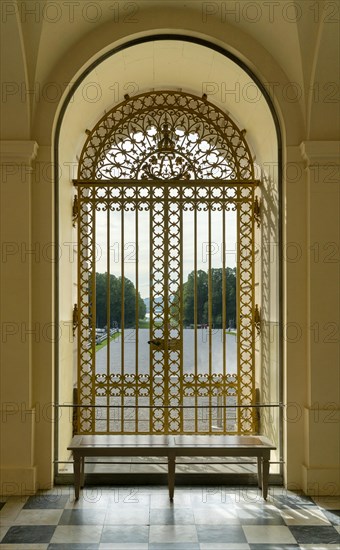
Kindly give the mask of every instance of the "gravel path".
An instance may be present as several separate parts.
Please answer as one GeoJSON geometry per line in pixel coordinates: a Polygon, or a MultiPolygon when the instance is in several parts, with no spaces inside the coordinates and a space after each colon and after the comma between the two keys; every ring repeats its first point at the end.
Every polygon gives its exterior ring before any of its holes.
{"type": "MultiPolygon", "coordinates": [[[[134,373],[136,366],[136,329],[126,329],[124,337],[124,369],[125,373],[134,373]]],[[[150,356],[150,348],[147,342],[150,338],[149,329],[139,329],[138,334],[138,365],[139,373],[144,374],[149,374],[150,356]]],[[[201,374],[209,372],[209,354],[208,331],[201,328],[198,332],[197,358],[198,372],[201,374]]],[[[184,329],[183,363],[184,369],[184,373],[194,373],[194,329],[184,329]]],[[[223,373],[223,353],[222,330],[214,330],[212,337],[212,369],[213,373],[223,373]]],[[[237,350],[236,335],[226,334],[226,355],[227,373],[232,374],[236,373],[237,360],[237,350]]],[[[122,353],[122,340],[121,336],[110,342],[110,369],[111,373],[117,373],[121,372],[122,353]]],[[[107,365],[107,347],[105,346],[96,353],[96,374],[106,373],[107,365]]]]}

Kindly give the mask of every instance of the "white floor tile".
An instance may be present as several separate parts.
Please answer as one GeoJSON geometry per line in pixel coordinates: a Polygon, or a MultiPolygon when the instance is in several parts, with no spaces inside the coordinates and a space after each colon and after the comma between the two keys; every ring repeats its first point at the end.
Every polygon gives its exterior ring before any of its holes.
{"type": "Polygon", "coordinates": [[[297,509],[287,508],[281,510],[281,514],[284,520],[287,525],[329,525],[331,524],[321,510],[317,507],[312,506],[310,507],[302,507],[297,509]]]}
{"type": "Polygon", "coordinates": [[[1,510],[0,513],[0,521],[1,525],[9,525],[13,523],[25,504],[26,500],[27,499],[23,500],[22,497],[13,497],[8,500],[1,510]]]}
{"type": "Polygon", "coordinates": [[[197,534],[196,529],[194,525],[151,525],[150,528],[149,543],[176,543],[197,542],[197,534]]]}
{"type": "Polygon", "coordinates": [[[257,544],[264,543],[268,544],[272,543],[281,544],[296,544],[296,540],[291,533],[288,527],[284,526],[276,526],[265,525],[261,526],[242,526],[248,543],[257,544]]]}
{"type": "Polygon", "coordinates": [[[232,510],[226,507],[210,506],[207,505],[194,509],[195,524],[224,525],[239,525],[240,521],[235,510],[232,510]]]}
{"type": "Polygon", "coordinates": [[[45,509],[25,509],[20,511],[20,512],[16,518],[14,524],[19,525],[58,525],[61,516],[63,511],[62,509],[45,509]]]}
{"type": "Polygon", "coordinates": [[[145,525],[149,524],[149,507],[137,505],[123,505],[119,506],[110,507],[107,512],[104,523],[107,525],[145,525]]]}
{"type": "MultiPolygon", "coordinates": [[[[266,503],[255,488],[245,488],[235,489],[232,493],[226,489],[194,488],[179,488],[175,490],[175,498],[173,504],[169,501],[167,487],[125,487],[85,488],[77,502],[73,498],[73,486],[53,489],[45,494],[69,496],[64,509],[107,510],[105,523],[113,528],[117,526],[148,525],[150,520],[150,509],[171,509],[179,511],[183,508],[192,508],[197,525],[240,525],[236,511],[242,503],[244,510],[256,509],[257,516],[262,511],[280,513],[288,526],[330,526],[330,522],[321,507],[331,510],[340,509],[340,497],[317,497],[313,499],[315,505],[304,506],[276,508],[272,501],[266,503]],[[235,510],[230,500],[236,504],[235,510]]],[[[5,497],[6,504],[0,512],[0,541],[3,538],[11,525],[57,525],[51,542],[64,544],[81,543],[98,543],[100,550],[148,550],[148,543],[117,543],[110,537],[103,540],[113,540],[108,543],[100,543],[103,525],[58,525],[63,509],[22,509],[28,497],[5,497]]],[[[248,543],[200,543],[200,550],[250,550],[250,544],[292,544],[297,544],[294,537],[286,525],[242,525],[248,543]]],[[[149,530],[151,544],[188,543],[197,543],[196,525],[174,525],[152,525],[149,530]]],[[[1,544],[1,550],[47,550],[49,544],[1,544]]],[[[338,550],[338,544],[303,544],[300,550],[338,550]]],[[[340,525],[334,527],[340,535],[340,525]]],[[[298,505],[298,496],[294,494],[298,505]]]]}
{"type": "Polygon", "coordinates": [[[249,550],[250,548],[249,544],[243,543],[220,543],[222,544],[215,543],[211,544],[207,543],[201,543],[200,546],[200,550],[249,550]]]}
{"type": "Polygon", "coordinates": [[[66,526],[58,525],[56,529],[50,542],[53,543],[99,543],[101,536],[103,527],[94,525],[92,526],[78,525],[70,526],[66,526]]]}
{"type": "Polygon", "coordinates": [[[102,543],[98,546],[100,550],[148,550],[148,543],[131,543],[133,544],[127,543],[102,543]]]}

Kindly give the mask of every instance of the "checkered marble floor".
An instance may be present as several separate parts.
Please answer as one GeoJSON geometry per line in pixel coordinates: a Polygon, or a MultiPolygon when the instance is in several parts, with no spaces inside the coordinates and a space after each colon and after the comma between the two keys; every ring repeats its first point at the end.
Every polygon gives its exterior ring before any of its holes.
{"type": "Polygon", "coordinates": [[[0,544],[1,549],[68,550],[246,550],[340,549],[340,499],[336,497],[326,497],[312,498],[297,494],[278,487],[271,487],[267,502],[263,501],[257,489],[248,487],[214,487],[176,488],[174,502],[170,504],[166,487],[96,487],[85,487],[78,502],[74,501],[73,487],[64,486],[34,496],[0,498],[1,517],[0,544]]]}

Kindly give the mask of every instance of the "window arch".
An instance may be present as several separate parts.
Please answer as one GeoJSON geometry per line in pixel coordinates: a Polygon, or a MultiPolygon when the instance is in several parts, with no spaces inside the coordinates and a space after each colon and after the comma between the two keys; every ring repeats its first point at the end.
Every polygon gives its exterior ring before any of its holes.
{"type": "Polygon", "coordinates": [[[125,102],[114,108],[102,118],[90,133],[81,155],[79,166],[78,178],[83,180],[116,178],[131,179],[237,179],[246,180],[254,178],[254,170],[252,158],[244,135],[227,115],[206,100],[187,94],[168,91],[142,94],[133,98],[127,98],[125,102]],[[162,162],[156,162],[155,151],[162,156],[162,162]]]}
{"type": "Polygon", "coordinates": [[[254,225],[257,201],[254,193],[259,182],[254,179],[254,165],[244,135],[227,115],[203,98],[179,92],[160,91],[129,98],[106,114],[89,133],[79,161],[77,188],[79,259],[78,315],[78,382],[79,400],[78,429],[80,433],[251,433],[257,428],[252,406],[255,398],[254,373],[255,317],[254,284],[254,225]],[[144,230],[148,235],[148,268],[150,316],[148,331],[148,361],[140,355],[140,229],[143,216],[144,230]],[[235,369],[229,369],[227,338],[227,297],[229,290],[228,269],[234,269],[235,321],[235,369]],[[127,327],[127,290],[131,282],[127,277],[125,251],[127,231],[131,242],[131,228],[135,247],[134,296],[134,325],[127,327]],[[104,235],[105,263],[100,266],[104,280],[104,306],[106,322],[104,327],[97,327],[97,306],[99,302],[99,264],[96,258],[100,234],[104,235]],[[126,328],[131,328],[135,334],[134,371],[126,367],[126,328]],[[228,267],[226,258],[227,226],[235,232],[235,268],[228,267]],[[112,275],[112,236],[118,234],[121,252],[119,275],[112,275]],[[206,271],[198,259],[199,233],[205,227],[206,271]],[[190,284],[193,288],[192,323],[185,327],[185,307],[190,284]],[[205,279],[205,322],[199,324],[200,278],[205,279]],[[106,338],[105,366],[98,358],[98,330],[103,330],[106,338]],[[219,263],[214,259],[214,230],[218,227],[221,253],[219,263]],[[114,362],[111,338],[120,333],[120,354],[114,362]],[[189,233],[191,241],[191,273],[184,265],[190,253],[186,249],[189,233]],[[220,359],[216,360],[215,330],[220,331],[220,359]],[[114,328],[112,306],[120,307],[120,321],[114,328]],[[206,348],[200,347],[199,330],[205,330],[206,348]],[[186,364],[190,339],[193,367],[186,364]],[[116,299],[113,288],[118,279],[120,302],[116,299]],[[200,353],[206,353],[206,365],[200,365],[200,353]]]}

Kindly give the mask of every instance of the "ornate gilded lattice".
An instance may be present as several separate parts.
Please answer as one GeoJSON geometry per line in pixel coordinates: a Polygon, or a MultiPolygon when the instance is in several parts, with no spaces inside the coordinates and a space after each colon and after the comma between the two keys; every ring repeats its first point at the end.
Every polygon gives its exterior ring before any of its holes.
{"type": "MultiPolygon", "coordinates": [[[[129,99],[106,114],[89,134],[80,159],[78,178],[75,183],[78,189],[79,288],[78,292],[79,322],[78,380],[80,405],[78,423],[79,433],[251,433],[254,428],[254,415],[251,407],[254,402],[254,282],[253,278],[254,246],[254,190],[256,185],[252,160],[243,134],[224,113],[203,99],[176,92],[152,92],[129,99]],[[125,372],[123,350],[120,368],[112,367],[108,345],[106,368],[100,370],[96,344],[96,247],[98,243],[96,219],[103,213],[107,214],[107,254],[109,258],[113,215],[119,215],[121,220],[121,245],[124,249],[125,234],[130,231],[124,220],[128,212],[135,214],[135,242],[137,251],[135,280],[138,287],[140,221],[143,213],[148,215],[149,255],[150,339],[148,372],[138,372],[138,312],[135,321],[137,363],[135,372],[125,372]],[[223,243],[225,236],[225,215],[234,211],[237,229],[237,373],[229,373],[224,356],[222,372],[213,372],[213,356],[211,233],[215,214],[223,218],[223,243]],[[209,286],[209,320],[205,329],[209,345],[209,359],[202,373],[197,366],[198,321],[196,316],[192,329],[195,333],[195,352],[192,357],[194,367],[191,373],[185,370],[183,359],[184,324],[183,311],[183,239],[184,217],[191,212],[195,217],[195,257],[197,257],[197,214],[207,213],[207,232],[210,244],[208,268],[209,286]],[[233,407],[231,421],[228,409],[219,410],[215,419],[211,409],[221,403],[233,407]],[[96,408],[104,404],[105,414],[96,415],[96,408]]],[[[225,304],[223,306],[222,332],[226,330],[225,304]]],[[[220,270],[225,274],[226,264],[224,255],[220,270]]],[[[124,310],[120,329],[124,337],[124,310]]],[[[120,273],[124,279],[124,257],[120,273]]],[[[124,303],[124,285],[121,297],[124,303]]]]}
{"type": "Polygon", "coordinates": [[[253,164],[249,149],[243,134],[226,114],[206,101],[191,95],[177,92],[152,92],[128,99],[105,115],[91,132],[85,144],[80,160],[78,178],[82,180],[126,179],[147,180],[185,180],[189,179],[248,180],[254,177],[253,164]]]}

